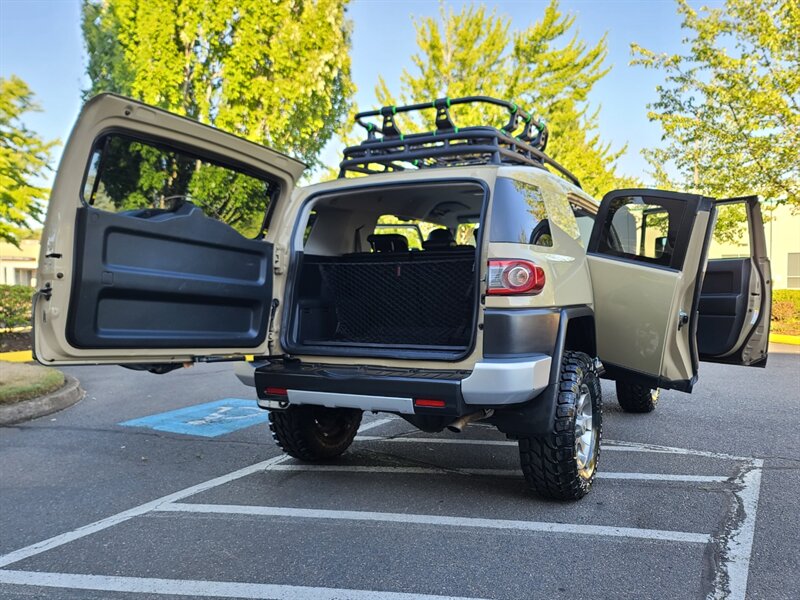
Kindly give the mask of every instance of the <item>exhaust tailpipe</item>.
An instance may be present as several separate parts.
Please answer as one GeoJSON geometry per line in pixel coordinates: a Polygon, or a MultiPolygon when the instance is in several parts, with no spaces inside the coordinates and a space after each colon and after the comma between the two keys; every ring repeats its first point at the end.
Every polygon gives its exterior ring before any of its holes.
{"type": "Polygon", "coordinates": [[[462,432],[466,427],[470,423],[491,417],[494,413],[494,409],[482,409],[482,410],[460,417],[448,425],[447,424],[447,429],[453,432],[458,433],[462,432]]]}

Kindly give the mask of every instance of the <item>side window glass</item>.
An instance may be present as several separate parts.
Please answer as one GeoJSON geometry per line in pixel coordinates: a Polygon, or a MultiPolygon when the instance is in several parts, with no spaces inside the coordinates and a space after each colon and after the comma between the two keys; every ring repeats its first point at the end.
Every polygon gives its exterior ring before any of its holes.
{"type": "Polygon", "coordinates": [[[746,207],[742,202],[727,204],[721,204],[717,206],[717,216],[713,235],[709,249],[708,259],[712,260],[719,259],[750,258],[751,254],[749,225],[746,207]]]}
{"type": "Polygon", "coordinates": [[[550,222],[556,226],[573,239],[580,240],[580,233],[572,207],[568,199],[568,195],[563,192],[546,192],[544,195],[545,205],[550,222]]]}
{"type": "Polygon", "coordinates": [[[540,189],[536,186],[507,178],[498,178],[495,185],[491,222],[490,241],[495,242],[505,242],[537,245],[551,248],[553,244],[545,201],[540,189]]]}
{"type": "Polygon", "coordinates": [[[475,246],[476,244],[479,223],[475,222],[469,222],[465,223],[461,223],[457,226],[455,240],[457,245],[464,245],[475,246]]]}
{"type": "Polygon", "coordinates": [[[579,239],[584,248],[588,247],[596,218],[595,214],[576,204],[571,204],[578,229],[579,239]]]}
{"type": "Polygon", "coordinates": [[[678,269],[682,267],[684,251],[680,246],[678,240],[686,208],[682,201],[657,197],[626,196],[613,199],[605,219],[601,233],[598,250],[601,253],[646,263],[678,269]]]}
{"type": "Polygon", "coordinates": [[[264,222],[273,194],[274,184],[244,170],[192,155],[166,145],[139,140],[120,134],[109,134],[98,140],[90,160],[83,188],[83,202],[100,209],[142,218],[177,210],[189,202],[201,208],[206,215],[228,224],[244,236],[254,238],[263,234],[264,222]]]}

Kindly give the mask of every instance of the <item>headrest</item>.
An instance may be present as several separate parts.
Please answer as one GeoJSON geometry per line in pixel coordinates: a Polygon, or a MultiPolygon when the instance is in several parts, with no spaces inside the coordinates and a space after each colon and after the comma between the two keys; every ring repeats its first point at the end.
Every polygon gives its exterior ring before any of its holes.
{"type": "Polygon", "coordinates": [[[390,252],[395,253],[408,251],[408,241],[406,237],[401,234],[392,233],[390,234],[370,234],[367,239],[371,246],[374,252],[390,252]]]}
{"type": "Polygon", "coordinates": [[[443,228],[439,228],[431,231],[428,236],[427,241],[437,242],[441,243],[448,242],[453,242],[454,239],[449,229],[443,228]]]}
{"type": "Polygon", "coordinates": [[[440,229],[435,229],[430,232],[427,239],[423,244],[423,248],[427,250],[446,249],[452,247],[454,244],[454,239],[451,232],[445,228],[438,228],[440,229]]]}

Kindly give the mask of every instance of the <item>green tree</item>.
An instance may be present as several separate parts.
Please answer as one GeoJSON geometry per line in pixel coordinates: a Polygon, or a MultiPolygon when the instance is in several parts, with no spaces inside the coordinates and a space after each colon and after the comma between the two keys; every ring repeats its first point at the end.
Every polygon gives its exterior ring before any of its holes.
{"type": "Polygon", "coordinates": [[[88,55],[87,71],[92,85],[84,92],[87,97],[103,91],[115,91],[190,117],[295,156],[316,167],[319,153],[347,112],[354,89],[350,75],[350,22],[345,18],[346,0],[325,0],[84,0],[82,27],[88,55]]]}
{"type": "MultiPolygon", "coordinates": [[[[660,54],[633,44],[634,64],[664,72],[664,83],[657,87],[658,100],[649,106],[648,118],[661,124],[665,146],[644,152],[659,184],[686,189],[718,197],[729,197],[756,193],[770,202],[800,204],[800,162],[797,157],[800,134],[800,5],[796,0],[727,0],[723,7],[696,11],[684,0],[676,1],[687,34],[685,50],[678,54],[660,54]]],[[[744,216],[730,213],[718,228],[724,240],[735,240],[736,226],[744,216]]]]}
{"type": "MultiPolygon", "coordinates": [[[[384,105],[430,101],[435,98],[481,94],[513,100],[544,117],[551,132],[547,153],[581,178],[584,189],[596,196],[616,187],[632,185],[634,180],[617,174],[616,160],[626,151],[624,147],[616,151],[601,141],[597,132],[598,111],[589,109],[588,99],[592,88],[609,70],[603,65],[607,54],[607,44],[605,36],[591,47],[581,40],[574,26],[575,16],[561,13],[558,0],[551,0],[540,19],[525,30],[512,31],[510,18],[488,11],[482,6],[467,6],[456,12],[441,5],[439,18],[423,18],[415,23],[419,52],[412,57],[413,71],[403,70],[399,95],[395,96],[382,78],[376,87],[376,97],[384,105]]],[[[454,121],[463,125],[491,123],[499,127],[507,121],[507,114],[501,109],[481,107],[452,107],[454,121]]],[[[398,122],[409,130],[431,129],[435,112],[431,111],[429,120],[413,122],[399,118],[398,122]]]]}
{"type": "Polygon", "coordinates": [[[22,123],[22,117],[26,112],[39,110],[33,99],[33,93],[22,79],[13,75],[8,78],[0,78],[0,239],[18,245],[19,240],[30,230],[30,218],[41,223],[44,203],[48,190],[36,184],[37,178],[43,177],[49,168],[51,150],[57,141],[46,142],[22,123]]]}

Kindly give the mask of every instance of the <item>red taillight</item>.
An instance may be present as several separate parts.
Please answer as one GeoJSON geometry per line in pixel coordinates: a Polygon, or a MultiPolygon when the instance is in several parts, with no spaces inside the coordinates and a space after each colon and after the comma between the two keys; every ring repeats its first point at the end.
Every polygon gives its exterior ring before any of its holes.
{"type": "Polygon", "coordinates": [[[447,405],[444,400],[430,399],[426,399],[418,398],[414,400],[414,405],[420,407],[443,408],[447,405]]]}
{"type": "Polygon", "coordinates": [[[493,295],[539,294],[545,285],[545,274],[543,269],[531,261],[525,260],[490,260],[488,264],[487,293],[493,295]]]}
{"type": "Polygon", "coordinates": [[[287,389],[283,388],[272,387],[268,387],[264,390],[267,395],[287,396],[288,394],[287,389]]]}

